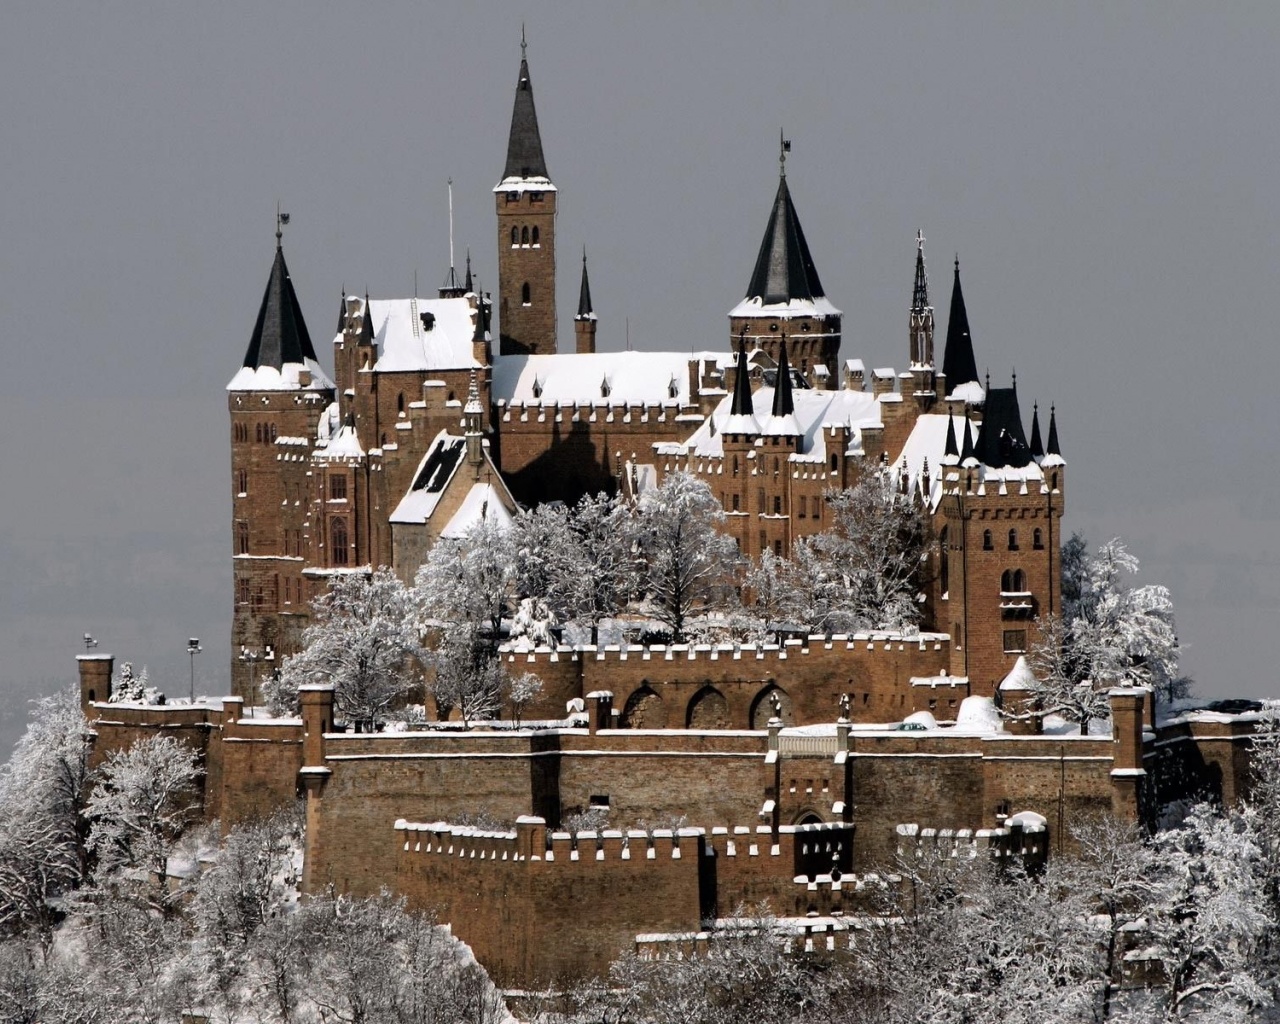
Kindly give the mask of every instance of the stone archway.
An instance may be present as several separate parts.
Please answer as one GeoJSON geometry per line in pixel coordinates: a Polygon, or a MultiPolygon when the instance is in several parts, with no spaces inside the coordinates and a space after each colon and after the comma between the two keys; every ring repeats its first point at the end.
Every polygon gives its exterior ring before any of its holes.
{"type": "Polygon", "coordinates": [[[750,728],[758,730],[766,730],[769,719],[774,715],[773,698],[776,695],[781,706],[781,719],[785,726],[794,724],[794,716],[791,698],[783,689],[775,684],[770,684],[757,695],[752,704],[750,714],[750,728]]]}
{"type": "Polygon", "coordinates": [[[621,727],[631,729],[661,729],[667,727],[667,710],[661,697],[645,683],[630,695],[625,704],[621,718],[621,727]]]}
{"type": "Polygon", "coordinates": [[[689,704],[686,719],[686,728],[709,730],[725,729],[730,728],[728,703],[724,695],[711,686],[705,686],[695,694],[689,704]]]}

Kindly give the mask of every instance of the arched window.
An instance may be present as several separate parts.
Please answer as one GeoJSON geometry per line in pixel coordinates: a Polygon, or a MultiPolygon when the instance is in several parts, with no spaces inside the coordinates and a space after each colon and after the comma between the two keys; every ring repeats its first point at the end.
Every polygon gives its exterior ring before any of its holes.
{"type": "Polygon", "coordinates": [[[255,425],[255,438],[257,443],[261,443],[263,440],[263,424],[259,423],[255,425]]]}
{"type": "Polygon", "coordinates": [[[1019,550],[1017,531],[1016,529],[1010,529],[1008,532],[1008,550],[1013,551],[1019,550]]]}
{"type": "Polygon", "coordinates": [[[399,393],[397,396],[397,408],[398,414],[403,415],[405,406],[404,397],[403,393],[399,393]]]}
{"type": "Polygon", "coordinates": [[[983,531],[983,550],[993,550],[994,546],[992,530],[987,529],[983,531]]]}
{"type": "Polygon", "coordinates": [[[237,534],[236,541],[237,548],[236,549],[238,554],[248,554],[250,549],[250,545],[249,524],[242,520],[237,522],[236,527],[237,534]]]}
{"type": "Polygon", "coordinates": [[[833,473],[837,470],[837,453],[833,452],[830,457],[830,468],[833,473]]]}
{"type": "Polygon", "coordinates": [[[346,523],[342,518],[333,517],[330,524],[330,535],[332,554],[331,563],[336,566],[346,566],[349,560],[348,549],[348,533],[346,523]]]}
{"type": "Polygon", "coordinates": [[[780,464],[779,459],[776,455],[773,460],[773,473],[776,477],[780,470],[780,464]]]}
{"type": "Polygon", "coordinates": [[[540,234],[538,225],[532,228],[531,241],[534,246],[538,246],[540,243],[540,234]]]}
{"type": "Polygon", "coordinates": [[[246,469],[241,469],[237,471],[237,493],[243,495],[248,493],[248,475],[246,469]]]}
{"type": "Polygon", "coordinates": [[[511,245],[514,247],[518,245],[519,241],[518,227],[513,226],[511,229],[511,245]]]}
{"type": "Polygon", "coordinates": [[[1033,548],[1036,550],[1043,550],[1044,546],[1042,529],[1036,527],[1033,531],[1033,548]]]}
{"type": "Polygon", "coordinates": [[[1027,592],[1026,583],[1026,577],[1024,571],[1020,569],[1006,569],[1002,575],[1001,584],[1001,590],[1005,593],[1023,593],[1027,592]]]}
{"type": "Polygon", "coordinates": [[[521,290],[521,298],[522,304],[527,306],[531,304],[531,290],[529,282],[523,282],[521,290]]]}
{"type": "Polygon", "coordinates": [[[732,476],[737,477],[739,474],[740,469],[739,458],[735,453],[732,458],[732,476]]]}
{"type": "Polygon", "coordinates": [[[270,426],[270,436],[269,440],[272,442],[276,441],[277,437],[277,427],[273,422],[270,426]]]}
{"type": "Polygon", "coordinates": [[[798,499],[798,518],[806,518],[807,510],[807,498],[801,495],[798,499]]]}
{"type": "Polygon", "coordinates": [[[529,228],[526,226],[521,229],[521,244],[525,245],[529,244],[529,228]]]}

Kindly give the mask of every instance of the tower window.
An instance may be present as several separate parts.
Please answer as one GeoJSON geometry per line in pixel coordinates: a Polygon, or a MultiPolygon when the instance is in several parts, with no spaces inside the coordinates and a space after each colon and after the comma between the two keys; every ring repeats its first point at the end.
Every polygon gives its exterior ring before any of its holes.
{"type": "Polygon", "coordinates": [[[1003,633],[1003,648],[1005,653],[1025,653],[1027,649],[1026,636],[1026,630],[1005,630],[1003,633]]]}
{"type": "Polygon", "coordinates": [[[782,500],[780,495],[775,495],[773,501],[773,510],[775,515],[782,515],[782,500]]]}
{"type": "Polygon", "coordinates": [[[248,475],[247,470],[241,469],[237,471],[237,493],[241,495],[247,494],[248,490],[248,475]]]}
{"type": "Polygon", "coordinates": [[[831,472],[837,472],[837,453],[833,452],[830,457],[830,468],[831,472]]]}
{"type": "Polygon", "coordinates": [[[239,520],[236,524],[236,549],[238,554],[248,554],[250,550],[250,543],[249,524],[243,520],[239,520]]]}
{"type": "Polygon", "coordinates": [[[340,475],[330,477],[329,481],[330,487],[330,498],[333,500],[346,500],[348,496],[347,477],[340,475]]]}
{"type": "Polygon", "coordinates": [[[1001,587],[1002,592],[1007,594],[1027,592],[1025,572],[1020,569],[1008,569],[1002,574],[1001,587]]]}
{"type": "Polygon", "coordinates": [[[259,423],[255,425],[255,439],[257,443],[262,443],[263,439],[263,423],[259,423]]]}
{"type": "Polygon", "coordinates": [[[513,226],[511,229],[511,243],[512,247],[516,247],[519,243],[519,233],[517,227],[513,226]]]}
{"type": "Polygon", "coordinates": [[[735,493],[732,497],[732,511],[736,512],[740,512],[740,496],[735,493]]]}
{"type": "Polygon", "coordinates": [[[993,550],[994,548],[993,535],[990,529],[983,530],[983,542],[982,544],[983,550],[993,550]]]}
{"type": "Polygon", "coordinates": [[[732,476],[736,477],[739,475],[740,467],[738,455],[734,454],[732,458],[732,476]]]}
{"type": "Polygon", "coordinates": [[[538,226],[533,226],[531,234],[531,241],[533,246],[540,246],[540,232],[538,226]]]}
{"type": "Polygon", "coordinates": [[[521,300],[523,305],[527,306],[531,305],[531,290],[529,282],[523,282],[521,290],[521,300]]]}
{"type": "Polygon", "coordinates": [[[346,566],[349,560],[348,543],[348,532],[346,524],[342,518],[334,517],[330,524],[330,535],[332,554],[331,563],[336,566],[346,566]]]}
{"type": "Polygon", "coordinates": [[[542,203],[544,199],[543,193],[533,192],[530,195],[530,203],[542,203]]]}
{"type": "Polygon", "coordinates": [[[404,397],[403,393],[397,394],[397,413],[403,416],[405,407],[404,397]]]}
{"type": "Polygon", "coordinates": [[[1016,529],[1010,529],[1008,532],[1008,550],[1013,551],[1019,550],[1017,531],[1016,529]]]}
{"type": "Polygon", "coordinates": [[[1033,531],[1033,549],[1038,550],[1043,550],[1044,548],[1043,534],[1041,528],[1035,528],[1033,531]]]}
{"type": "Polygon", "coordinates": [[[528,245],[530,240],[529,235],[529,230],[528,226],[524,226],[521,230],[521,245],[528,245]]]}
{"type": "Polygon", "coordinates": [[[806,518],[807,497],[801,496],[798,500],[798,518],[806,518]]]}
{"type": "Polygon", "coordinates": [[[765,514],[767,511],[766,498],[765,490],[761,487],[758,491],[758,510],[760,514],[765,514]]]}
{"type": "Polygon", "coordinates": [[[250,580],[246,577],[241,577],[238,581],[238,603],[246,606],[250,600],[250,580]]]}

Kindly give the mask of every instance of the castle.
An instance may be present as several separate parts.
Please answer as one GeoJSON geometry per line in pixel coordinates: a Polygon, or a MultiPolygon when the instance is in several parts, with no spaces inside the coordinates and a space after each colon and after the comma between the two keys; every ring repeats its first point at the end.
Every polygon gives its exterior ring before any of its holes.
{"type": "Polygon", "coordinates": [[[462,534],[482,514],[510,515],[523,505],[606,490],[637,494],[680,469],[703,479],[722,503],[730,532],[745,555],[787,554],[794,540],[825,529],[828,491],[851,486],[865,466],[882,466],[919,497],[932,525],[920,627],[947,637],[927,674],[966,679],[971,693],[990,695],[1031,642],[1032,621],[1059,607],[1057,559],[1066,480],[1053,411],[1043,442],[1038,410],[1033,408],[1029,441],[1016,388],[979,383],[957,260],[941,368],[938,364],[922,237],[918,237],[908,325],[908,370],[866,369],[861,359],[840,360],[842,314],[826,296],[788,186],[784,142],[777,190],[745,297],[730,310],[727,343],[689,352],[596,352],[597,327],[584,252],[572,352],[559,352],[556,310],[556,213],[559,195],[546,166],[527,59],[522,52],[504,171],[493,191],[498,231],[497,303],[451,271],[437,298],[380,299],[344,295],[333,347],[333,379],[322,369],[293,289],[280,240],[243,364],[227,386],[231,424],[234,594],[232,689],[252,698],[255,655],[295,653],[314,599],[332,576],[389,564],[408,580],[435,541],[462,534]],[[496,311],[498,348],[490,336],[496,311]]]}
{"type": "Polygon", "coordinates": [[[738,905],[766,901],[804,948],[838,949],[897,857],[1018,857],[1033,862],[1071,848],[1073,823],[1102,812],[1152,824],[1169,804],[1208,795],[1233,802],[1247,789],[1254,714],[1205,711],[1157,721],[1147,690],[1111,689],[1109,733],[1084,735],[1031,714],[1002,722],[992,703],[1026,700],[1026,652],[1036,617],[1058,610],[1065,470],[1052,411],[1044,441],[1035,410],[1028,439],[1016,389],[979,383],[957,265],[941,370],[934,355],[934,321],[920,237],[908,321],[908,370],[898,373],[839,358],[841,312],[826,298],[783,172],[745,298],[732,309],[726,346],[694,353],[595,352],[597,322],[584,257],[572,352],[557,352],[555,292],[556,191],[544,159],[527,62],[522,56],[504,174],[495,188],[500,268],[496,310],[467,274],[432,299],[343,296],[331,379],[319,364],[279,244],[244,363],[229,385],[234,506],[233,696],[161,706],[112,702],[112,656],[79,657],[81,705],[92,729],[95,762],[149,734],[173,735],[201,755],[203,814],[228,826],[304,798],[307,817],[303,888],[367,894],[389,887],[450,925],[501,985],[526,989],[599,973],[624,950],[677,957],[707,944],[738,905]],[[417,731],[349,732],[335,720],[332,685],[303,686],[298,718],[268,719],[250,713],[263,657],[296,651],[310,603],[334,576],[388,563],[408,579],[437,540],[461,535],[481,515],[512,517],[520,505],[612,488],[634,497],[678,470],[706,480],[742,553],[779,552],[828,524],[827,492],[851,485],[865,466],[882,467],[927,510],[931,527],[919,632],[807,636],[772,644],[570,645],[500,649],[510,670],[537,674],[544,688],[525,725],[434,723],[417,731]],[[596,810],[609,826],[570,830],[575,814],[596,810]]]}

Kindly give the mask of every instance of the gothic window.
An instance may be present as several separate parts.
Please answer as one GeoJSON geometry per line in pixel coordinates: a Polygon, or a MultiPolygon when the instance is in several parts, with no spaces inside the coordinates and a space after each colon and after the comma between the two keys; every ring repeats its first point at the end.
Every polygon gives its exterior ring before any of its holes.
{"type": "Polygon", "coordinates": [[[780,495],[775,495],[773,502],[773,513],[776,515],[782,515],[782,499],[780,495]]]}
{"type": "Polygon", "coordinates": [[[1010,529],[1008,532],[1008,550],[1013,551],[1019,550],[1017,531],[1016,529],[1010,529]]]}
{"type": "Polygon", "coordinates": [[[983,550],[993,550],[994,546],[993,535],[990,529],[983,530],[983,542],[982,544],[983,550]]]}
{"type": "Polygon", "coordinates": [[[830,457],[830,468],[833,473],[837,470],[837,453],[833,452],[830,457]]]}
{"type": "Polygon", "coordinates": [[[241,577],[238,581],[238,603],[247,605],[250,600],[250,580],[246,577],[241,577]]]}
{"type": "Polygon", "coordinates": [[[807,497],[801,496],[798,500],[798,518],[806,518],[807,504],[807,497]]]}
{"type": "Polygon", "coordinates": [[[346,566],[349,560],[348,541],[348,533],[346,523],[342,518],[333,517],[330,524],[330,536],[332,552],[331,563],[336,566],[346,566]]]}
{"type": "Polygon", "coordinates": [[[533,246],[540,246],[540,233],[538,225],[532,228],[531,241],[533,246]]]}
{"type": "Polygon", "coordinates": [[[344,500],[348,497],[347,478],[343,475],[336,475],[329,478],[330,490],[330,498],[333,500],[344,500]]]}
{"type": "Polygon", "coordinates": [[[248,490],[248,474],[246,469],[241,469],[237,471],[237,493],[241,495],[247,494],[248,490]]]}
{"type": "Polygon", "coordinates": [[[1001,589],[1003,593],[1026,593],[1026,580],[1025,573],[1020,569],[1008,569],[1002,574],[1001,589]]]}
{"type": "Polygon", "coordinates": [[[732,497],[732,510],[736,512],[740,511],[740,496],[735,493],[732,497]]]}
{"type": "Polygon", "coordinates": [[[403,415],[405,407],[404,397],[403,393],[397,394],[397,411],[399,415],[403,415]]]}
{"type": "Polygon", "coordinates": [[[255,436],[256,442],[261,443],[263,440],[263,424],[260,423],[256,424],[255,436]]]}
{"type": "Polygon", "coordinates": [[[528,245],[530,240],[529,235],[529,228],[526,226],[521,229],[521,245],[528,245]]]}
{"type": "Polygon", "coordinates": [[[1043,550],[1044,548],[1043,534],[1041,528],[1035,528],[1033,531],[1033,549],[1038,550],[1043,550]]]}
{"type": "Polygon", "coordinates": [[[1003,648],[1005,653],[1025,653],[1027,649],[1025,628],[1017,630],[1003,630],[1003,648]]]}
{"type": "Polygon", "coordinates": [[[531,304],[531,290],[528,282],[523,282],[521,290],[521,300],[523,305],[527,306],[531,304]]]}
{"type": "Polygon", "coordinates": [[[250,549],[250,545],[249,524],[243,520],[239,520],[236,524],[236,550],[238,554],[248,554],[250,549]]]}
{"type": "Polygon", "coordinates": [[[948,529],[945,525],[941,531],[939,537],[939,582],[941,593],[945,594],[949,592],[949,563],[948,540],[948,529]]]}
{"type": "Polygon", "coordinates": [[[514,226],[511,229],[511,245],[514,247],[518,245],[519,237],[518,228],[514,226]]]}

